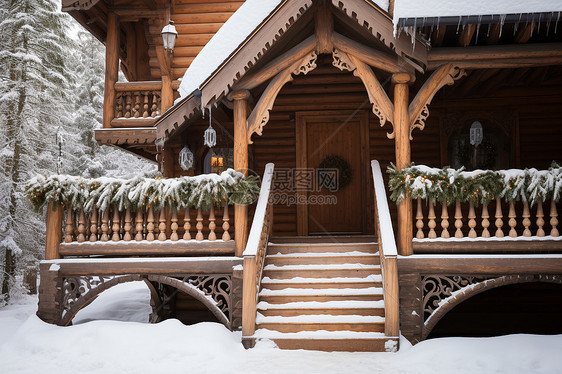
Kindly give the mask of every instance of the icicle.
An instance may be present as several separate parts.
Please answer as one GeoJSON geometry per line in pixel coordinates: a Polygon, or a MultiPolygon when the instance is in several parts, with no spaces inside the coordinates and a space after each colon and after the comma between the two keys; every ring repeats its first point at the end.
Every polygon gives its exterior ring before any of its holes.
{"type": "Polygon", "coordinates": [[[458,35],[460,27],[462,20],[462,16],[460,16],[459,19],[456,31],[457,36],[458,35]]]}
{"type": "Polygon", "coordinates": [[[504,23],[505,23],[506,15],[507,14],[503,14],[501,15],[500,16],[500,29],[499,36],[501,39],[504,23]]]}
{"type": "Polygon", "coordinates": [[[559,10],[558,15],[555,23],[555,27],[554,31],[555,35],[557,33],[557,29],[558,21],[559,21],[561,12],[559,10]]]}
{"type": "MultiPolygon", "coordinates": [[[[542,14],[543,13],[539,14],[539,18],[538,22],[537,33],[538,34],[540,33],[540,29],[541,23],[542,14]]],[[[531,35],[532,37],[532,32],[531,35]]]]}
{"type": "Polygon", "coordinates": [[[514,24],[514,30],[513,35],[515,38],[516,34],[516,33],[518,29],[518,27],[521,21],[522,15],[522,13],[520,13],[518,22],[514,24]]]}
{"type": "Polygon", "coordinates": [[[437,20],[437,31],[439,31],[440,23],[440,18],[438,15],[437,20]]]}
{"type": "Polygon", "coordinates": [[[476,31],[475,45],[477,45],[478,42],[479,32],[481,24],[482,17],[480,14],[478,17],[478,21],[476,31]]]}

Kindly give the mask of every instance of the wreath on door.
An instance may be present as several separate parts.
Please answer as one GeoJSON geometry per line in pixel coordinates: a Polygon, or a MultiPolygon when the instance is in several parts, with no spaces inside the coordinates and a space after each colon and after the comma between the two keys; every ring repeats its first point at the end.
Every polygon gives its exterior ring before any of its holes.
{"type": "Polygon", "coordinates": [[[352,172],[350,164],[344,159],[338,156],[334,155],[329,155],[324,158],[320,163],[318,169],[338,169],[338,189],[344,188],[349,185],[352,179],[352,172]]]}

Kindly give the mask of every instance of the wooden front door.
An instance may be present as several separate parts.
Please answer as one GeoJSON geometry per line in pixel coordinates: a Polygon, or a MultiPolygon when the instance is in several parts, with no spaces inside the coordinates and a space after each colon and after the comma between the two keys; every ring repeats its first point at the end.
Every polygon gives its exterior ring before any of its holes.
{"type": "Polygon", "coordinates": [[[364,111],[356,112],[326,111],[324,112],[309,112],[297,113],[297,168],[295,178],[299,197],[297,205],[297,226],[299,235],[354,234],[362,234],[368,231],[368,211],[370,204],[367,203],[368,173],[369,158],[368,139],[368,113],[364,111]],[[340,165],[337,169],[347,169],[348,173],[339,173],[334,189],[333,176],[334,166],[324,169],[319,167],[323,165],[340,165]],[[313,183],[298,183],[304,178],[310,178],[314,178],[313,183]]]}

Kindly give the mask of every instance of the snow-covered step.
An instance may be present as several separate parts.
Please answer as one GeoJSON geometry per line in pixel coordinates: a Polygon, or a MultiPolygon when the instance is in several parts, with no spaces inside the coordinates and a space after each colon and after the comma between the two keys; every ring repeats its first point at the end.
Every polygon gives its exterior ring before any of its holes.
{"type": "Polygon", "coordinates": [[[298,288],[357,288],[378,287],[382,287],[382,276],[379,274],[373,274],[366,277],[360,278],[346,277],[324,278],[313,278],[297,277],[289,279],[274,279],[267,277],[262,279],[261,284],[263,288],[271,289],[298,288]]]}
{"type": "Polygon", "coordinates": [[[266,264],[272,264],[280,266],[285,265],[302,264],[300,265],[311,264],[338,264],[357,263],[375,265],[380,264],[380,258],[378,253],[372,253],[356,251],[352,251],[348,252],[323,252],[301,253],[294,253],[284,254],[280,253],[266,256],[266,264]]]}
{"type": "Polygon", "coordinates": [[[264,329],[257,329],[254,335],[254,339],[270,339],[274,341],[280,349],[299,349],[329,351],[352,351],[356,352],[391,351],[395,351],[397,347],[398,337],[387,337],[381,332],[330,331],[303,331],[296,333],[285,333],[264,329]]]}
{"type": "Polygon", "coordinates": [[[354,251],[369,253],[376,253],[378,250],[378,246],[376,242],[358,243],[274,243],[270,242],[268,245],[268,253],[273,254],[281,253],[282,254],[307,253],[337,252],[344,253],[354,251]]]}
{"type": "Polygon", "coordinates": [[[302,331],[348,331],[371,332],[384,332],[384,317],[376,316],[346,315],[303,315],[287,317],[281,316],[264,316],[259,313],[256,320],[257,328],[265,329],[288,333],[294,333],[302,331]]]}
{"type": "Polygon", "coordinates": [[[264,301],[260,301],[257,306],[258,312],[265,316],[282,316],[286,317],[304,315],[320,315],[324,314],[337,315],[372,315],[384,317],[384,300],[371,301],[351,300],[337,300],[335,301],[326,301],[322,302],[314,301],[296,301],[284,303],[271,303],[264,301]]]}
{"type": "Polygon", "coordinates": [[[369,265],[358,263],[353,264],[330,264],[286,265],[279,266],[272,264],[264,266],[263,276],[275,279],[288,279],[297,277],[318,278],[325,278],[348,277],[361,278],[369,276],[373,274],[380,274],[380,265],[369,265]]]}
{"type": "Polygon", "coordinates": [[[284,303],[297,300],[302,301],[324,301],[353,300],[374,301],[383,299],[383,292],[382,288],[372,287],[362,288],[357,289],[353,288],[345,289],[334,288],[318,289],[289,288],[278,290],[262,289],[259,294],[260,300],[266,301],[272,303],[284,303]]]}

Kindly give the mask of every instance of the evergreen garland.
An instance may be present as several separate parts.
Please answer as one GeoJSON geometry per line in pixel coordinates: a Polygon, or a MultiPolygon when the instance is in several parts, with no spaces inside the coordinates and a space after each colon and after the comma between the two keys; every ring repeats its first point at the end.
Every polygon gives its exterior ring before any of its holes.
{"type": "Polygon", "coordinates": [[[34,177],[25,185],[25,193],[36,210],[40,211],[46,204],[51,203],[69,205],[74,209],[84,208],[85,212],[91,212],[94,207],[104,211],[110,206],[117,207],[120,211],[130,208],[135,211],[150,205],[158,210],[165,206],[173,209],[188,208],[201,208],[208,211],[212,205],[222,206],[226,203],[230,205],[237,204],[249,204],[255,201],[259,193],[258,178],[253,176],[245,177],[240,173],[230,168],[220,174],[208,174],[192,177],[171,178],[167,179],[135,178],[126,180],[113,178],[105,178],[89,179],[65,175],[41,176],[34,177]]]}
{"type": "Polygon", "coordinates": [[[562,167],[554,161],[548,170],[526,169],[522,170],[516,169],[493,171],[487,170],[477,170],[465,173],[464,168],[458,169],[445,168],[441,169],[411,164],[406,168],[399,171],[392,163],[387,170],[390,176],[389,187],[391,194],[390,199],[398,203],[408,196],[413,199],[421,198],[449,205],[455,201],[466,202],[471,202],[477,206],[481,204],[487,204],[498,196],[507,202],[528,201],[532,206],[538,202],[553,199],[558,203],[562,194],[562,167]]]}

